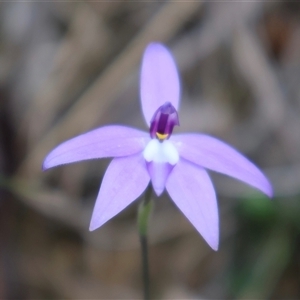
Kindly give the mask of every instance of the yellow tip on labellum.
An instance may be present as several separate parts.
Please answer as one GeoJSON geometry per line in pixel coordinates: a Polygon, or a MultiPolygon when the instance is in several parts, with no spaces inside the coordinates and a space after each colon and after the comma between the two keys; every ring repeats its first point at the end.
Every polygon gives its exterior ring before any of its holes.
{"type": "Polygon", "coordinates": [[[156,131],[156,135],[159,140],[165,140],[168,136],[168,134],[161,134],[157,132],[156,131]]]}

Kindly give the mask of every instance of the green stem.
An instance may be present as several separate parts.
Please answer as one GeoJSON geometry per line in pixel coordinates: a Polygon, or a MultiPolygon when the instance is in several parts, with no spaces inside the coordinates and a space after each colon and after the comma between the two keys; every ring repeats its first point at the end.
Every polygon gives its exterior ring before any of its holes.
{"type": "Polygon", "coordinates": [[[152,210],[153,203],[151,200],[152,188],[150,183],[146,191],[145,196],[143,200],[140,204],[138,211],[138,227],[141,245],[142,261],[143,274],[144,290],[144,300],[150,300],[149,282],[150,284],[149,275],[148,250],[148,246],[147,233],[149,217],[152,210]]]}

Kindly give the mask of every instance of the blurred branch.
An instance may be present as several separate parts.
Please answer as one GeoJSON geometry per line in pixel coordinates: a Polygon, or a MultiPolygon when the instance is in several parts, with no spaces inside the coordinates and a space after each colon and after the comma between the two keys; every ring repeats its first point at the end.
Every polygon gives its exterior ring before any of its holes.
{"type": "MultiPolygon", "coordinates": [[[[29,149],[38,141],[51,124],[58,116],[60,110],[70,104],[70,103],[88,83],[90,79],[98,70],[103,63],[110,49],[107,45],[111,43],[113,38],[103,21],[89,5],[82,3],[76,9],[67,33],[55,56],[50,74],[40,88],[34,100],[30,102],[29,108],[23,118],[23,124],[29,123],[29,149]]],[[[21,126],[19,135],[24,135],[24,130],[28,130],[27,126],[21,126]]]]}
{"type": "Polygon", "coordinates": [[[239,136],[240,143],[250,152],[257,148],[262,141],[269,133],[279,128],[285,120],[286,114],[284,95],[281,89],[276,73],[258,39],[254,34],[252,30],[240,24],[239,28],[236,28],[235,33],[233,47],[233,55],[237,67],[246,81],[250,86],[256,101],[256,112],[251,120],[238,127],[238,131],[243,132],[239,136]]]}
{"type": "Polygon", "coordinates": [[[211,5],[207,7],[207,13],[201,21],[201,23],[192,30],[181,37],[176,44],[174,48],[174,52],[178,58],[178,62],[181,70],[191,69],[197,62],[204,59],[214,51],[222,44],[230,42],[234,31],[242,25],[248,24],[255,19],[260,12],[262,7],[262,2],[248,1],[250,2],[225,2],[211,3],[211,5]]]}

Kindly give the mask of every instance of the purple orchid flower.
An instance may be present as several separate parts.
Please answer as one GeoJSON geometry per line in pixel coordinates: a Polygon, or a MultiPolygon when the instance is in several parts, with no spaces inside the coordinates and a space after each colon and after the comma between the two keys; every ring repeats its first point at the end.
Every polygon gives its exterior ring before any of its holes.
{"type": "Polygon", "coordinates": [[[217,139],[203,134],[180,134],[172,135],[173,127],[180,124],[177,112],[179,104],[180,90],[179,78],[175,62],[168,49],[160,43],[150,43],[146,49],[143,57],[141,73],[141,100],[144,117],[150,129],[150,133],[127,127],[115,125],[102,127],[78,136],[61,144],[49,153],[44,162],[43,170],[60,165],[90,159],[109,157],[114,157],[107,169],[95,204],[90,225],[90,231],[95,230],[121,211],[141,195],[148,185],[150,180],[157,196],[161,195],[165,188],[174,202],[213,249],[218,250],[219,234],[219,227],[218,210],[215,191],[206,168],[218,172],[234,177],[260,190],[271,198],[272,187],[265,175],[252,163],[234,149],[217,139]]]}

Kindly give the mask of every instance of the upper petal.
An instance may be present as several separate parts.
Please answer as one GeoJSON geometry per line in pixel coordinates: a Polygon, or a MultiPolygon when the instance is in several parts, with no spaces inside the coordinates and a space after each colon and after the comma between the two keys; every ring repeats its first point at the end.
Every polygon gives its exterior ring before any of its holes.
{"type": "Polygon", "coordinates": [[[170,174],[166,186],[166,188],[170,196],[178,207],[195,227],[214,251],[218,249],[219,235],[219,223],[217,202],[214,188],[206,171],[202,168],[182,159],[181,159],[174,168],[170,174]]]}
{"type": "Polygon", "coordinates": [[[143,150],[150,139],[148,133],[131,128],[116,125],[114,126],[107,126],[96,129],[83,134],[64,142],[51,151],[44,160],[43,167],[44,170],[58,165],[70,163],[83,160],[106,157],[115,157],[132,155],[143,150]]]}
{"type": "Polygon", "coordinates": [[[172,140],[179,151],[180,156],[196,164],[215,171],[231,176],[244,182],[260,190],[271,198],[272,194],[272,187],[269,181],[263,173],[250,161],[230,146],[219,140],[210,136],[197,134],[185,134],[183,135],[176,135],[172,136],[172,140]]]}
{"type": "Polygon", "coordinates": [[[148,125],[150,125],[150,122],[156,110],[166,102],[170,102],[178,111],[180,92],[180,86],[178,73],[174,59],[168,49],[163,45],[159,43],[150,43],[145,50],[142,63],[141,74],[141,96],[142,108],[144,116],[148,125]]]}
{"type": "Polygon", "coordinates": [[[94,208],[90,225],[90,231],[95,230],[121,211],[141,195],[148,185],[150,179],[148,174],[143,156],[139,153],[131,156],[119,158],[114,158],[107,169],[105,173],[97,199],[94,208]]]}

